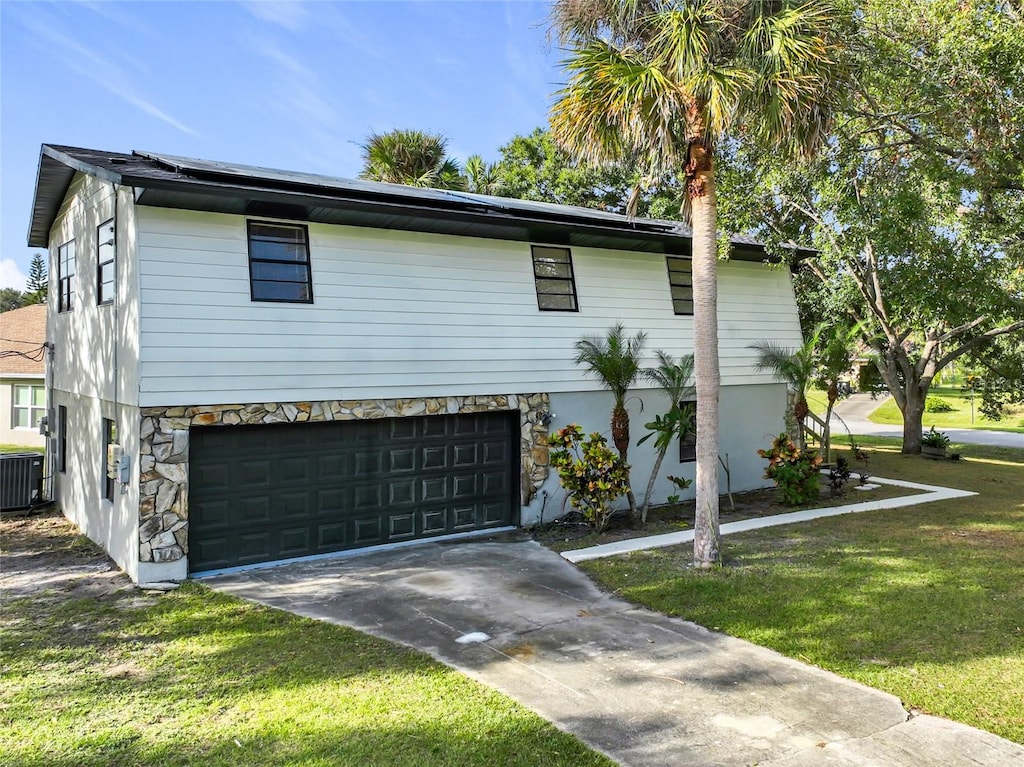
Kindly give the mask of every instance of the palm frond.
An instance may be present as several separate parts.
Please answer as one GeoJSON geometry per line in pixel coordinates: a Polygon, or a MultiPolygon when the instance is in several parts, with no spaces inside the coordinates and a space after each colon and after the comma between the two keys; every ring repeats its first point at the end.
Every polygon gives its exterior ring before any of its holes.
{"type": "Polygon", "coordinates": [[[627,391],[635,382],[640,372],[640,362],[647,334],[640,331],[627,339],[623,324],[618,323],[607,331],[604,337],[593,336],[581,339],[575,343],[576,354],[573,363],[586,367],[586,372],[598,379],[603,386],[612,392],[617,407],[623,404],[627,391]]]}

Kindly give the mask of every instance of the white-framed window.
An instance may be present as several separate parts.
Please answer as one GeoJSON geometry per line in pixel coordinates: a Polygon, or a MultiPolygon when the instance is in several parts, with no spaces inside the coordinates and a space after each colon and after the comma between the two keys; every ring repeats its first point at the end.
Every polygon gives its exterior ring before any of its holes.
{"type": "Polygon", "coordinates": [[[45,387],[41,385],[15,384],[13,388],[13,405],[12,424],[13,428],[38,430],[40,421],[46,412],[46,398],[45,387]]]}

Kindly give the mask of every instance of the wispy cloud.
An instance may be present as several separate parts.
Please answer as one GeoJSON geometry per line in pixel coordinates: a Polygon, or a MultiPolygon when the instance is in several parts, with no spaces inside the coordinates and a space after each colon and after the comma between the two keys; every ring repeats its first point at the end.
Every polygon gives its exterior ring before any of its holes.
{"type": "Polygon", "coordinates": [[[253,16],[259,20],[280,26],[292,32],[298,32],[304,27],[309,17],[308,11],[302,3],[284,0],[243,0],[240,4],[253,16]]]}
{"type": "Polygon", "coordinates": [[[53,43],[46,54],[60,56],[68,67],[91,80],[96,84],[137,109],[191,136],[199,136],[198,132],[169,114],[143,95],[131,82],[127,72],[113,61],[109,52],[101,54],[83,45],[73,38],[58,31],[54,23],[46,23],[36,16],[25,15],[22,21],[38,38],[53,43]]]}
{"type": "Polygon", "coordinates": [[[317,72],[270,41],[253,39],[252,44],[255,49],[274,64],[279,83],[271,103],[272,108],[282,109],[287,113],[296,113],[316,126],[325,127],[335,125],[337,121],[337,114],[333,106],[322,94],[324,90],[317,72]]]}

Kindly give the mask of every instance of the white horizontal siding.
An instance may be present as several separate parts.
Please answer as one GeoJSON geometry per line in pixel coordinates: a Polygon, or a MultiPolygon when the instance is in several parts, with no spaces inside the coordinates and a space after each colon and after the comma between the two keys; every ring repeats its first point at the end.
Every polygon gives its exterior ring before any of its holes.
{"type": "MultiPolygon", "coordinates": [[[[138,207],[142,356],[141,402],[145,405],[195,404],[432,396],[510,392],[594,390],[598,385],[572,364],[573,343],[583,335],[600,333],[619,320],[631,331],[646,330],[650,353],[660,348],[677,355],[691,350],[692,319],[673,316],[663,255],[580,248],[571,249],[580,308],[578,313],[538,311],[528,243],[310,224],[314,304],[251,302],[244,217],[138,207]]],[[[766,377],[751,370],[752,354],[747,346],[767,336],[788,344],[800,340],[788,273],[754,264],[722,264],[720,303],[723,379],[726,384],[768,382],[766,377]]]]}

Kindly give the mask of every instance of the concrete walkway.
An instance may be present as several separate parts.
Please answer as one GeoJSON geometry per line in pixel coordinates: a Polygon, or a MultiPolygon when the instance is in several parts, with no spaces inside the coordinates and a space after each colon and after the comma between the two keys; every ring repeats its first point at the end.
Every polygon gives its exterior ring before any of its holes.
{"type": "Polygon", "coordinates": [[[484,683],[499,689],[625,766],[879,767],[1001,767],[1024,764],[1024,748],[984,732],[931,716],[909,716],[896,698],[740,640],[640,608],[602,592],[572,564],[532,541],[510,536],[484,541],[442,543],[218,576],[204,581],[215,589],[309,617],[344,624],[424,651],[484,683]]]}
{"type": "MultiPolygon", "coordinates": [[[[888,397],[872,398],[870,393],[857,393],[837,403],[831,421],[834,445],[842,445],[846,434],[902,438],[903,434],[901,425],[877,424],[867,419],[871,413],[886,401],[888,397]]],[[[953,443],[1024,448],[1024,434],[1002,431],[960,428],[941,428],[953,443]]],[[[925,431],[931,426],[926,412],[924,421],[925,431]]]]}
{"type": "MultiPolygon", "coordinates": [[[[865,501],[837,506],[803,510],[731,522],[720,525],[719,534],[725,535],[776,526],[804,522],[826,517],[919,505],[924,503],[978,495],[974,492],[900,480],[871,477],[871,483],[901,487],[922,491],[912,495],[865,501]]],[[[574,563],[632,552],[689,543],[694,540],[694,531],[690,529],[664,534],[626,539],[605,544],[562,552],[564,558],[574,563]]],[[[854,484],[854,495],[858,488],[854,484]]]]}

